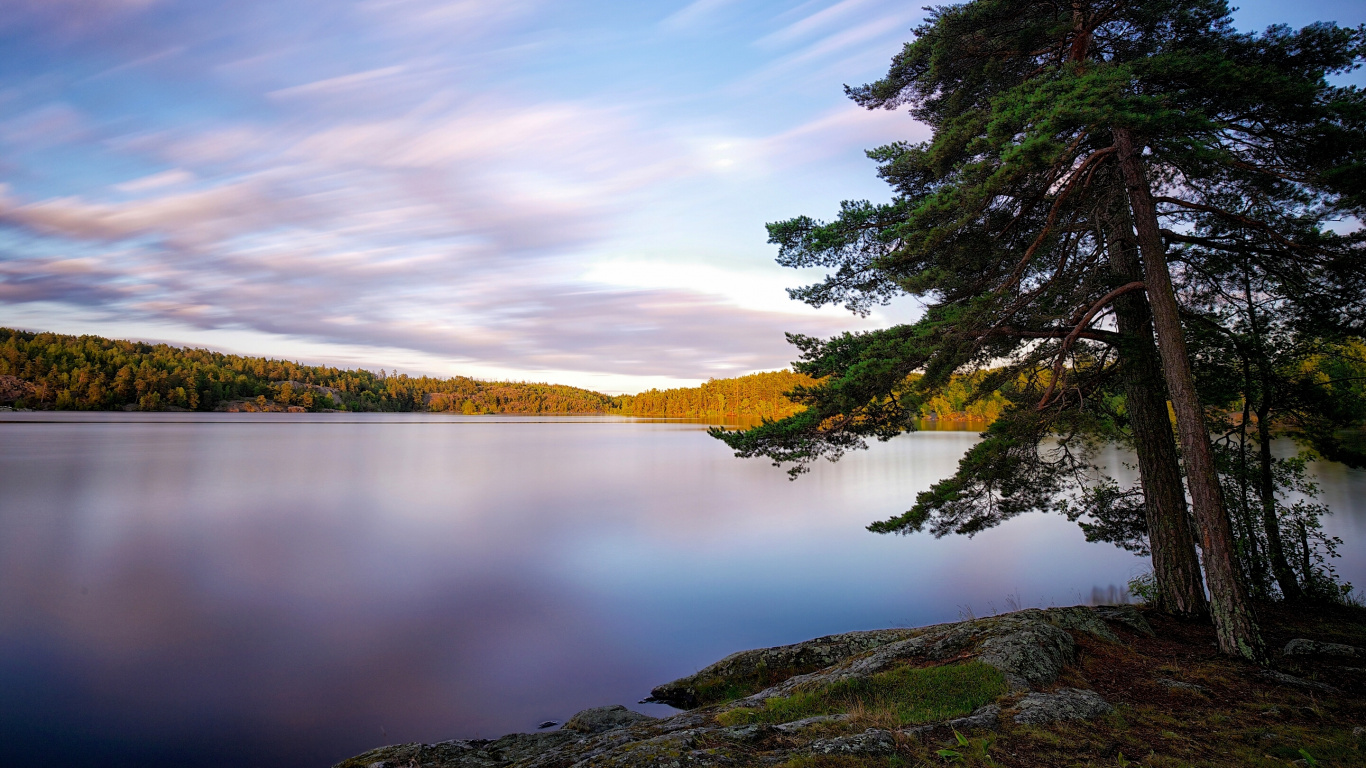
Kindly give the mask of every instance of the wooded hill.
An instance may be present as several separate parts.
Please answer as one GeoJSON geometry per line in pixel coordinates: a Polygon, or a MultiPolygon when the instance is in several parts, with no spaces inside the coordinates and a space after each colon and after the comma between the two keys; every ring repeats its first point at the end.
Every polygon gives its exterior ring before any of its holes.
{"type": "MultiPolygon", "coordinates": [[[[648,391],[633,395],[612,396],[574,387],[542,383],[492,382],[461,376],[441,378],[306,365],[288,361],[225,354],[206,350],[84,336],[35,333],[0,328],[0,404],[43,410],[179,409],[209,411],[241,406],[247,409],[294,407],[309,410],[462,412],[468,414],[614,414],[643,417],[693,418],[709,420],[783,418],[803,409],[784,395],[796,387],[815,383],[810,377],[788,371],[766,372],[736,378],[711,380],[698,387],[648,391]]],[[[924,405],[925,418],[991,420],[998,415],[1004,402],[997,397],[968,402],[973,386],[966,379],[924,405]]]]}
{"type": "MultiPolygon", "coordinates": [[[[785,394],[800,386],[810,386],[817,382],[807,375],[784,370],[754,374],[730,379],[713,379],[698,387],[661,390],[654,389],[634,395],[617,397],[616,412],[637,416],[711,419],[739,417],[779,419],[796,414],[805,407],[788,399],[785,394]]],[[[961,377],[921,407],[921,416],[925,419],[991,421],[998,417],[1005,404],[1005,400],[996,394],[972,401],[975,377],[961,377]]]]}
{"type": "Polygon", "coordinates": [[[574,387],[537,383],[486,382],[466,377],[434,378],[322,366],[308,366],[286,361],[102,338],[26,332],[0,328],[0,396],[9,391],[9,401],[17,407],[64,410],[105,410],[132,407],[142,410],[180,409],[211,411],[236,401],[260,401],[312,410],[387,411],[451,410],[469,412],[580,414],[607,412],[614,403],[610,396],[574,387]]]}

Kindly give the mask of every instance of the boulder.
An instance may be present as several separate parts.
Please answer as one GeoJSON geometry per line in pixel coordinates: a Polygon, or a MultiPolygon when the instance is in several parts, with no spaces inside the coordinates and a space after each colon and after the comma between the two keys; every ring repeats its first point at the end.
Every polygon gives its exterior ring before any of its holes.
{"type": "Polygon", "coordinates": [[[895,741],[893,735],[888,731],[880,729],[870,728],[859,734],[854,735],[813,741],[807,748],[812,754],[836,755],[881,755],[890,754],[895,751],[895,741]]]}
{"type": "Polygon", "coordinates": [[[1301,678],[1273,670],[1263,670],[1260,677],[1277,684],[1326,693],[1337,693],[1338,689],[1330,685],[1301,678]]]}
{"type": "Polygon", "coordinates": [[[951,720],[946,723],[948,727],[959,731],[970,730],[996,730],[999,725],[1000,706],[995,704],[989,704],[975,710],[971,715],[951,720]]]}
{"type": "Polygon", "coordinates": [[[1344,644],[1317,641],[1301,638],[1289,640],[1283,651],[1284,656],[1309,657],[1327,659],[1344,659],[1349,660],[1366,659],[1366,649],[1344,644]]]}
{"type": "Polygon", "coordinates": [[[1205,687],[1197,684],[1175,680],[1167,678],[1157,678],[1156,682],[1161,685],[1170,689],[1179,690],[1183,690],[1204,695],[1209,695],[1209,690],[1205,687]]]}
{"type": "Polygon", "coordinates": [[[1062,720],[1093,718],[1111,712],[1114,708],[1094,691],[1071,688],[1064,688],[1052,693],[1029,693],[1016,704],[1015,722],[1027,724],[1042,724],[1062,720]]]}
{"type": "Polygon", "coordinates": [[[610,730],[629,726],[658,719],[632,711],[621,705],[613,705],[583,710],[572,717],[560,729],[585,734],[595,734],[610,730]]]}

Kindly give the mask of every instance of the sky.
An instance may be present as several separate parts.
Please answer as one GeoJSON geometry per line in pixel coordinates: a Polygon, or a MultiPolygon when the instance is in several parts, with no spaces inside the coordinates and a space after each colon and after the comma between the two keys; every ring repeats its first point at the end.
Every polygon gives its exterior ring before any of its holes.
{"type": "MultiPolygon", "coordinates": [[[[0,326],[157,341],[325,364],[427,374],[567,383],[613,394],[787,367],[795,355],[783,332],[825,335],[904,322],[918,312],[914,301],[899,301],[862,319],[839,308],[814,309],[788,299],[786,290],[822,277],[778,267],[763,224],[802,214],[830,218],[842,200],[888,198],[863,150],[893,141],[924,139],[929,132],[903,112],[864,111],[845,99],[842,86],[877,80],[925,12],[918,4],[883,0],[703,0],[673,2],[545,0],[5,0],[0,19],[0,326]]],[[[1234,16],[1241,29],[1329,20],[1354,26],[1366,21],[1366,2],[1244,3],[1234,16]]]]}

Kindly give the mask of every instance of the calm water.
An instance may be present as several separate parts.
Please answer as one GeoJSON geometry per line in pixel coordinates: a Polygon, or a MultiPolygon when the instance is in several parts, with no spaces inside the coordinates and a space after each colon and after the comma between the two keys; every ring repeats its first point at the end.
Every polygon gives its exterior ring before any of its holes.
{"type": "MultiPolygon", "coordinates": [[[[920,432],[816,468],[795,483],[765,462],[737,460],[698,425],[587,419],[352,415],[0,414],[0,765],[321,766],[383,743],[499,735],[594,706],[620,702],[657,715],[668,708],[635,704],[653,685],[684,675],[738,649],[792,642],[832,632],[934,622],[1021,605],[1082,603],[1144,570],[1144,562],[1110,546],[1086,544],[1077,528],[1060,517],[1027,516],[972,539],[874,536],[862,526],[902,511],[977,438],[972,432],[920,432]]],[[[1326,467],[1324,499],[1339,511],[1329,526],[1347,541],[1339,570],[1357,584],[1366,583],[1366,560],[1358,550],[1366,530],[1366,473],[1326,467]]]]}

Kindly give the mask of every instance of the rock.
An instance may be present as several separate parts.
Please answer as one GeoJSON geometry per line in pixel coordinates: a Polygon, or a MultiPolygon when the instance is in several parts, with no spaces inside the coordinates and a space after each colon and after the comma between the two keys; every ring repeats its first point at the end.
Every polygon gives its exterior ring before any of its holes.
{"type": "Polygon", "coordinates": [[[1050,623],[1038,622],[1029,626],[1023,626],[1010,633],[988,639],[982,643],[979,660],[1001,671],[1013,688],[1020,690],[1045,685],[1056,679],[1064,667],[1075,655],[1075,643],[1071,635],[1050,623]]]}
{"type": "Polygon", "coordinates": [[[1197,684],[1169,679],[1170,678],[1157,678],[1156,682],[1165,687],[1172,689],[1185,690],[1205,695],[1209,695],[1209,690],[1205,687],[1197,684]]]}
{"type": "MultiPolygon", "coordinates": [[[[1119,641],[1112,626],[1117,623],[1141,632],[1146,625],[1140,613],[1127,606],[1027,609],[1010,614],[915,629],[884,630],[833,635],[804,643],[734,654],[692,676],[655,688],[653,700],[675,703],[718,701],[762,688],[741,699],[657,719],[615,705],[579,711],[558,730],[531,734],[512,734],[496,740],[464,740],[383,747],[340,763],[337,768],[670,768],[774,764],[805,754],[853,758],[894,753],[897,735],[882,729],[813,740],[808,727],[848,722],[848,714],[820,715],[778,725],[718,726],[716,714],[736,707],[759,706],[767,699],[845,680],[862,678],[909,664],[957,664],[976,660],[997,668],[1016,689],[1033,690],[1052,684],[1076,653],[1075,633],[1082,632],[1107,641],[1119,641]]],[[[1011,712],[1017,722],[1036,723],[1097,716],[1112,709],[1095,691],[1063,689],[1053,693],[1028,693],[1011,712]]],[[[920,734],[938,729],[981,730],[997,728],[1003,713],[1000,705],[987,704],[966,716],[901,730],[900,734],[920,734]]]]}
{"type": "Polygon", "coordinates": [[[1300,638],[1289,640],[1282,653],[1287,656],[1341,659],[1366,659],[1366,649],[1344,644],[1317,641],[1300,638]]]}
{"type": "Polygon", "coordinates": [[[559,731],[539,734],[511,734],[496,740],[455,740],[431,744],[405,744],[382,747],[337,764],[337,768],[376,768],[377,764],[386,768],[498,768],[529,759],[581,738],[578,734],[559,731]]]}
{"type": "Polygon", "coordinates": [[[874,755],[889,754],[895,751],[895,741],[893,735],[887,730],[870,728],[861,734],[849,736],[813,741],[808,748],[813,754],[840,755],[874,755]]]}
{"type": "Polygon", "coordinates": [[[950,728],[957,730],[996,730],[999,724],[1000,705],[989,704],[975,710],[971,715],[950,720],[945,724],[950,728]]]}
{"type": "Polygon", "coordinates": [[[1264,670],[1260,673],[1263,678],[1278,684],[1327,693],[1337,693],[1338,689],[1326,684],[1297,677],[1284,673],[1272,670],[1264,670]]]}
{"type": "Polygon", "coordinates": [[[823,723],[829,723],[842,722],[849,719],[851,715],[845,714],[833,714],[829,715],[822,715],[810,717],[774,726],[775,729],[784,733],[792,733],[812,725],[823,723]]]}
{"type": "Polygon", "coordinates": [[[29,382],[12,375],[0,375],[0,402],[11,403],[15,401],[32,395],[36,390],[35,386],[29,382]]]}
{"type": "Polygon", "coordinates": [[[1140,612],[1132,605],[1120,605],[1106,606],[1097,606],[1093,609],[1096,615],[1103,620],[1122,624],[1139,633],[1148,637],[1155,637],[1155,632],[1140,612]]]}
{"type": "Polygon", "coordinates": [[[915,636],[891,642],[818,671],[789,677],[778,684],[733,702],[731,707],[755,707],[768,698],[791,695],[800,689],[865,677],[914,661],[936,661],[976,659],[1000,670],[1014,690],[1027,690],[1052,683],[1066,664],[1075,657],[1076,645],[1071,635],[1054,622],[1089,626],[1089,630],[1110,632],[1088,607],[1066,609],[1030,609],[1000,616],[928,627],[915,636]]]}
{"type": "Polygon", "coordinates": [[[718,734],[729,740],[744,743],[752,743],[760,741],[778,731],[774,726],[766,724],[754,724],[743,726],[735,726],[721,729],[718,734]]]}
{"type": "MultiPolygon", "coordinates": [[[[1081,631],[1094,635],[1110,642],[1116,643],[1120,642],[1118,637],[1105,623],[1098,609],[1077,606],[1077,607],[1047,609],[1044,613],[1046,620],[1057,627],[1069,631],[1081,631]]],[[[1115,606],[1106,606],[1106,608],[1115,608],[1115,606]]]]}
{"type": "Polygon", "coordinates": [[[1017,703],[1016,708],[1015,723],[1040,724],[1069,719],[1087,719],[1107,714],[1114,708],[1094,691],[1069,688],[1063,688],[1053,693],[1030,693],[1017,703]]]}
{"type": "Polygon", "coordinates": [[[541,723],[536,727],[539,729],[545,729],[553,727],[560,724],[559,721],[550,720],[546,720],[541,723]]]}
{"type": "Polygon", "coordinates": [[[920,630],[889,629],[856,632],[827,636],[791,645],[737,652],[691,675],[656,687],[645,702],[665,703],[678,708],[689,709],[709,702],[708,687],[736,685],[750,692],[770,686],[796,674],[826,667],[885,644],[913,636],[920,630]]]}
{"type": "Polygon", "coordinates": [[[572,717],[565,723],[562,729],[583,734],[596,734],[612,729],[625,727],[658,719],[639,713],[633,712],[620,704],[583,710],[572,717]]]}
{"type": "Polygon", "coordinates": [[[688,730],[637,741],[629,741],[609,750],[582,755],[570,768],[681,768],[685,766],[700,768],[733,765],[739,761],[724,749],[706,748],[699,744],[698,731],[688,730]]]}

